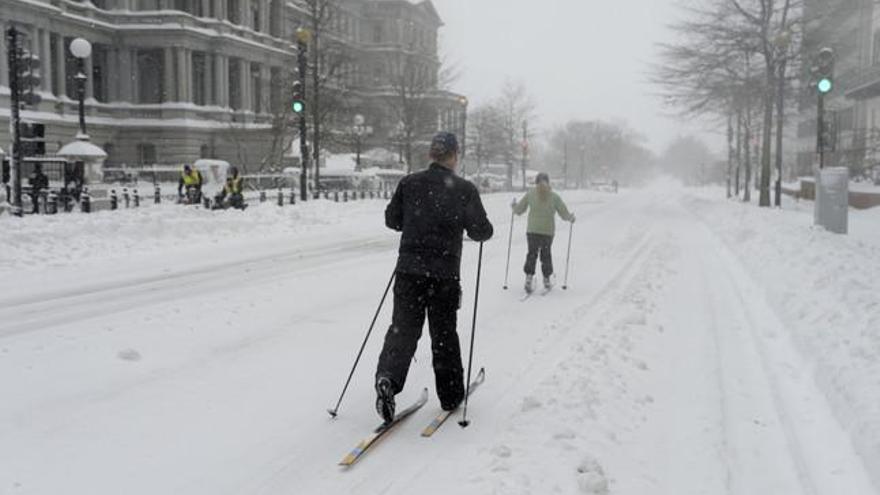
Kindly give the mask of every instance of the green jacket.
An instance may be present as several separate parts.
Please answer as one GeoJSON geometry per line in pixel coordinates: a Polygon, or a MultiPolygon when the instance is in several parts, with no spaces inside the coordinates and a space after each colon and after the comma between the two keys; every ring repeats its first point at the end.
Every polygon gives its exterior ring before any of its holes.
{"type": "Polygon", "coordinates": [[[565,221],[571,221],[572,216],[564,202],[558,194],[552,191],[544,201],[540,200],[537,190],[531,189],[514,207],[514,211],[517,215],[521,215],[529,210],[527,233],[551,236],[555,236],[555,216],[557,212],[565,221]]]}

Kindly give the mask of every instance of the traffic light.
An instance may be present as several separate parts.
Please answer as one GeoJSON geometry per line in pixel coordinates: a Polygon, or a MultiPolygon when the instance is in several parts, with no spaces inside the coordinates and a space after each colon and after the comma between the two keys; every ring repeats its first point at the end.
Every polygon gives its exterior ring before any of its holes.
{"type": "Polygon", "coordinates": [[[21,123],[20,128],[20,135],[22,147],[22,156],[44,156],[46,148],[45,141],[45,125],[37,123],[21,123]]]}
{"type": "Polygon", "coordinates": [[[292,109],[295,114],[301,115],[305,110],[305,97],[303,89],[303,85],[301,81],[295,81],[293,84],[293,88],[292,109]]]}
{"type": "Polygon", "coordinates": [[[820,50],[817,59],[817,64],[815,68],[816,72],[816,87],[818,92],[823,95],[831,92],[834,86],[834,61],[835,57],[834,52],[831,48],[825,47],[820,50]]]}

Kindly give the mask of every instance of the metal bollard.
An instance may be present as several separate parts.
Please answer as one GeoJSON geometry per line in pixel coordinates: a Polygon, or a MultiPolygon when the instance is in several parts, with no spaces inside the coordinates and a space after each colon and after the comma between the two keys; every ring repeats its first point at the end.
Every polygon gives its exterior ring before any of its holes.
{"type": "Polygon", "coordinates": [[[91,213],[91,198],[87,188],[83,188],[83,191],[81,195],[81,211],[84,213],[91,213]]]}
{"type": "Polygon", "coordinates": [[[278,189],[277,200],[277,206],[282,207],[284,203],[284,198],[282,189],[278,189]]]}
{"type": "Polygon", "coordinates": [[[267,191],[264,190],[260,191],[260,196],[259,200],[262,204],[263,203],[267,201],[267,197],[266,192],[267,191]]]}
{"type": "Polygon", "coordinates": [[[291,205],[295,205],[296,201],[296,192],[294,188],[291,188],[290,193],[290,198],[289,202],[291,205]]]}
{"type": "Polygon", "coordinates": [[[363,189],[360,193],[360,199],[364,200],[365,198],[366,200],[366,191],[363,191],[363,189]]]}
{"type": "Polygon", "coordinates": [[[338,191],[334,191],[334,201],[338,203],[339,201],[339,193],[338,191]]]}
{"type": "Polygon", "coordinates": [[[374,191],[372,190],[370,190],[369,194],[369,198],[372,199],[374,199],[374,191]]]}
{"type": "Polygon", "coordinates": [[[348,192],[347,190],[343,192],[343,202],[348,202],[348,192]]]}
{"type": "Polygon", "coordinates": [[[123,199],[125,206],[126,210],[130,207],[130,203],[131,199],[128,191],[126,187],[123,190],[123,199]]]}
{"type": "Polygon", "coordinates": [[[51,191],[48,196],[46,211],[47,214],[57,214],[58,210],[58,195],[55,191],[51,191]]]}
{"type": "Polygon", "coordinates": [[[161,190],[159,185],[157,184],[154,189],[154,204],[160,204],[161,202],[161,190]]]}
{"type": "Polygon", "coordinates": [[[133,194],[134,206],[135,208],[139,208],[140,204],[140,200],[137,189],[133,189],[133,194]]]}
{"type": "Polygon", "coordinates": [[[111,189],[110,200],[110,209],[113,210],[117,210],[118,208],[118,197],[116,192],[114,188],[112,191],[111,189]]]}

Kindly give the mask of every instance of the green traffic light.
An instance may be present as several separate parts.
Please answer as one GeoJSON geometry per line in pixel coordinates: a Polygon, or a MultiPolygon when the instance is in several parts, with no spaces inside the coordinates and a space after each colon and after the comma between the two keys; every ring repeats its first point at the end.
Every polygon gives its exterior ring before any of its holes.
{"type": "Polygon", "coordinates": [[[305,106],[303,101],[297,100],[293,102],[292,107],[293,112],[298,114],[303,112],[305,106]]]}
{"type": "Polygon", "coordinates": [[[817,84],[817,88],[819,92],[824,94],[828,93],[832,90],[833,84],[831,80],[826,78],[820,80],[817,84]]]}

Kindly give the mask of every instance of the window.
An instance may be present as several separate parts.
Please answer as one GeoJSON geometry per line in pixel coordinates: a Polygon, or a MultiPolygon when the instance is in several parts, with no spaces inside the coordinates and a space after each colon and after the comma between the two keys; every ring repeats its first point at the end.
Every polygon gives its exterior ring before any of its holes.
{"type": "Polygon", "coordinates": [[[242,21],[240,20],[239,1],[237,0],[227,0],[227,19],[234,24],[238,24],[242,21]]]}
{"type": "Polygon", "coordinates": [[[252,5],[252,23],[253,21],[252,27],[254,31],[261,32],[261,21],[260,2],[254,2],[250,5],[252,5]]]}
{"type": "Polygon", "coordinates": [[[194,104],[203,106],[207,104],[207,97],[205,89],[205,85],[208,80],[207,59],[205,53],[201,52],[193,52],[192,57],[193,75],[192,73],[193,87],[192,95],[194,104]]]}
{"type": "Polygon", "coordinates": [[[382,24],[383,23],[379,22],[373,25],[373,43],[382,43],[384,39],[384,29],[382,24]]]}
{"type": "Polygon", "coordinates": [[[240,67],[242,62],[236,59],[230,59],[229,62],[228,83],[229,93],[229,107],[235,110],[241,109],[242,104],[241,71],[240,67]]]}
{"type": "Polygon", "coordinates": [[[137,85],[137,103],[160,103],[167,100],[163,83],[164,67],[162,62],[164,58],[164,54],[161,49],[138,50],[136,57],[136,72],[138,76],[135,81],[137,85]]]}
{"type": "Polygon", "coordinates": [[[262,81],[260,64],[252,63],[250,65],[251,90],[252,104],[251,106],[254,113],[260,113],[262,110],[262,81]]]}
{"type": "Polygon", "coordinates": [[[282,75],[281,69],[277,67],[272,67],[270,70],[271,73],[270,78],[270,107],[269,112],[272,113],[280,112],[282,109],[282,86],[284,82],[282,75]]]}
{"type": "Polygon", "coordinates": [[[93,95],[96,100],[100,102],[105,102],[109,101],[108,86],[108,48],[106,45],[93,43],[92,60],[92,72],[91,76],[93,88],[93,95]]]}
{"type": "Polygon", "coordinates": [[[106,154],[107,154],[107,158],[105,160],[105,165],[115,165],[115,148],[113,143],[109,142],[105,142],[102,147],[106,154]]]}
{"type": "Polygon", "coordinates": [[[152,143],[138,143],[137,148],[138,164],[143,167],[156,164],[157,160],[156,151],[156,146],[152,143]]]}
{"type": "Polygon", "coordinates": [[[880,64],[880,29],[874,33],[873,53],[872,58],[873,65],[877,65],[880,64]]]}

